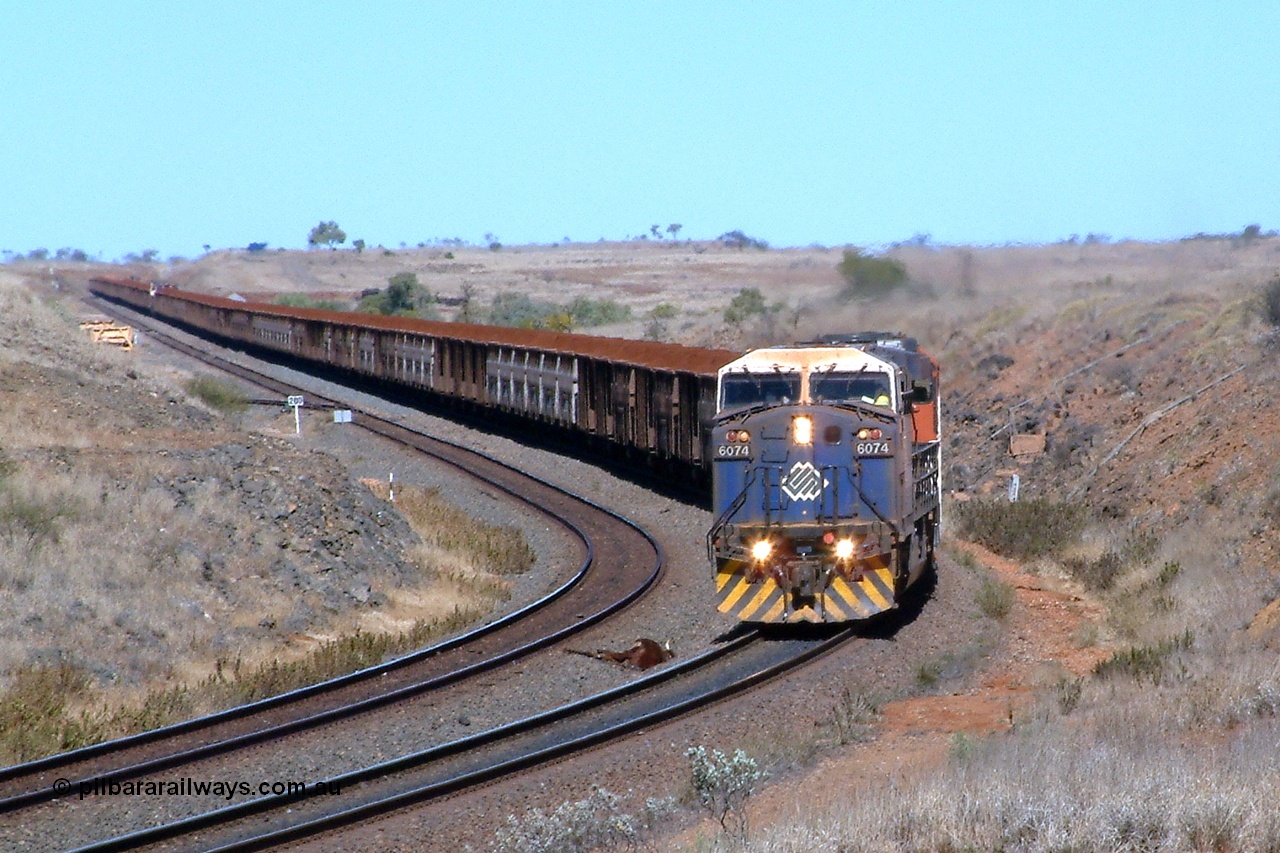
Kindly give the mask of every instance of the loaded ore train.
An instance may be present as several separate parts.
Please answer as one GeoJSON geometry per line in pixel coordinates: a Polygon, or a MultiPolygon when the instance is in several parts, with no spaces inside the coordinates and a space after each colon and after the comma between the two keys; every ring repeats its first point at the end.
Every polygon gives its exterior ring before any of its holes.
{"type": "Polygon", "coordinates": [[[877,334],[842,336],[822,342],[741,353],[639,341],[281,306],[228,299],[125,278],[99,277],[89,282],[92,293],[228,342],[309,362],[364,380],[374,380],[450,403],[609,447],[661,471],[691,480],[711,477],[715,521],[707,537],[720,610],[750,623],[847,622],[893,608],[909,585],[931,568],[939,526],[938,366],[909,339],[877,334]]]}
{"type": "Polygon", "coordinates": [[[932,569],[940,519],[940,435],[937,364],[911,339],[876,333],[829,337],[818,343],[760,349],[746,354],[718,369],[717,416],[712,430],[714,522],[707,536],[709,557],[715,564],[718,608],[748,622],[842,622],[865,618],[896,606],[905,589],[932,569]]]}

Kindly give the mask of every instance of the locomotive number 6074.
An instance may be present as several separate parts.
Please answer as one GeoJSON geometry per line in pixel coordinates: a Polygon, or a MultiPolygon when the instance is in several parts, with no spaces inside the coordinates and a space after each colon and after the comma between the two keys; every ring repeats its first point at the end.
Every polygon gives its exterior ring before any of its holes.
{"type": "Polygon", "coordinates": [[[751,455],[749,445],[741,444],[723,444],[717,446],[716,454],[718,458],[727,458],[748,459],[751,455]]]}

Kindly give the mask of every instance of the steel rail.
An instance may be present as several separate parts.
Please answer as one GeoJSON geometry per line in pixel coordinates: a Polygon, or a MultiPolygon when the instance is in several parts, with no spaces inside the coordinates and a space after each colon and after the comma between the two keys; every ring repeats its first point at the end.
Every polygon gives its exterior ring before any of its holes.
{"type": "MultiPolygon", "coordinates": [[[[671,704],[655,701],[653,710],[590,731],[578,737],[507,758],[489,766],[371,800],[283,827],[271,829],[206,849],[203,853],[241,853],[262,850],[325,832],[333,831],[407,806],[418,805],[501,779],[507,775],[603,745],[646,727],[661,723],[753,688],[835,649],[858,633],[852,627],[751,674],[671,704]]],[[[759,641],[758,634],[744,635],[720,647],[635,681],[488,731],[327,779],[328,783],[341,789],[413,770],[560,723],[569,718],[627,699],[709,666],[759,641]]],[[[312,793],[302,792],[267,796],[76,848],[68,853],[102,853],[109,850],[130,849],[171,840],[283,808],[313,797],[312,793]]]]}
{"type": "MultiPolygon", "coordinates": [[[[462,668],[353,703],[156,758],[95,773],[75,783],[107,778],[130,779],[238,749],[273,738],[343,719],[468,678],[544,648],[610,616],[636,600],[658,582],[664,567],[662,548],[647,531],[617,513],[562,488],[527,475],[484,454],[420,432],[332,399],[316,398],[361,414],[356,425],[435,457],[526,504],[565,527],[583,544],[587,556],[572,578],[547,595],[485,626],[391,661],[251,703],[165,727],[55,755],[0,770],[0,782],[10,782],[238,720],[353,685],[420,662],[509,627],[554,603],[580,584],[595,561],[594,545],[586,532],[574,521],[564,518],[503,483],[447,458],[443,453],[421,446],[419,442],[442,445],[455,452],[479,459],[600,512],[640,534],[654,551],[655,565],[643,582],[605,607],[572,620],[558,630],[462,668]]],[[[197,349],[150,326],[147,332],[171,347],[267,388],[288,391],[300,389],[223,358],[197,349]]],[[[0,800],[0,813],[11,812],[57,798],[62,792],[50,784],[0,800]]]]}

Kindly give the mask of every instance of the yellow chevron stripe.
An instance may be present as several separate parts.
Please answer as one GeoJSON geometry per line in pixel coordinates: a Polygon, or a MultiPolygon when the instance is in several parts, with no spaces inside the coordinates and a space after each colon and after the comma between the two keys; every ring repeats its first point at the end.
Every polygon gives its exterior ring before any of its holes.
{"type": "MultiPolygon", "coordinates": [[[[833,579],[827,591],[827,605],[830,610],[832,599],[837,600],[846,609],[856,615],[863,617],[865,608],[861,604],[846,580],[838,576],[833,579]]],[[[848,614],[841,618],[851,618],[848,614]]]]}
{"type": "Polygon", "coordinates": [[[760,617],[760,621],[765,622],[780,622],[785,610],[785,596],[780,594],[769,609],[760,617]]]}
{"type": "Polygon", "coordinates": [[[893,598],[892,573],[886,569],[879,569],[867,575],[859,585],[863,593],[869,598],[882,610],[890,609],[893,598]]]}
{"type": "Polygon", "coordinates": [[[754,597],[739,610],[739,617],[745,620],[751,619],[753,614],[769,602],[770,597],[775,594],[781,595],[781,591],[773,580],[769,579],[763,582],[760,589],[754,597]]]}
{"type": "Polygon", "coordinates": [[[829,592],[823,599],[826,621],[846,621],[851,617],[838,605],[841,603],[839,598],[829,592]]]}
{"type": "Polygon", "coordinates": [[[741,576],[730,576],[737,579],[736,585],[731,588],[722,596],[718,609],[722,612],[729,612],[733,610],[739,599],[741,599],[752,586],[741,576]]]}
{"type": "Polygon", "coordinates": [[[823,621],[817,612],[810,606],[807,605],[791,613],[788,621],[791,623],[797,623],[802,621],[813,623],[819,623],[823,621]]]}

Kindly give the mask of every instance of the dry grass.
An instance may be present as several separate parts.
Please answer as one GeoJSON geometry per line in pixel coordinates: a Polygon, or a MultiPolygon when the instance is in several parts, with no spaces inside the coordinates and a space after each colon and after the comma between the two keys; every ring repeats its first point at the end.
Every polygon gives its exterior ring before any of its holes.
{"type": "Polygon", "coordinates": [[[183,671],[200,671],[199,663],[221,644],[226,619],[257,620],[254,614],[287,612],[296,592],[267,584],[268,567],[252,563],[251,554],[229,555],[241,582],[232,587],[205,582],[200,553],[214,553],[223,531],[244,523],[233,500],[211,483],[195,493],[187,506],[178,506],[165,490],[97,475],[28,475],[18,470],[0,484],[0,588],[9,592],[8,622],[21,628],[6,632],[0,655],[7,663],[9,689],[0,696],[0,761],[19,761],[172,722],[282,692],[380,662],[456,630],[482,616],[509,594],[506,582],[477,567],[497,553],[497,567],[507,575],[527,568],[533,556],[519,531],[472,523],[465,515],[436,506],[437,499],[426,493],[399,505],[416,527],[432,526],[443,544],[420,547],[412,555],[429,579],[430,616],[401,631],[337,633],[303,654],[288,652],[249,665],[239,655],[220,656],[208,677],[167,687],[139,690],[183,671]],[[36,637],[49,637],[57,644],[41,654],[36,637]]]}
{"type": "MultiPolygon", "coordinates": [[[[438,489],[425,489],[409,485],[396,488],[395,506],[407,519],[428,548],[428,552],[441,551],[457,555],[470,564],[462,569],[470,574],[482,571],[494,575],[520,574],[532,565],[535,555],[522,536],[508,528],[477,521],[441,497],[438,489]]],[[[364,484],[385,500],[389,492],[388,485],[379,481],[367,480],[364,484]]]]}
{"type": "Polygon", "coordinates": [[[956,504],[954,511],[961,535],[1008,556],[1026,560],[1059,554],[1076,542],[1084,527],[1086,519],[1082,507],[1060,503],[1043,497],[1015,502],[1004,500],[975,500],[956,504]]]}
{"type": "MultiPolygon", "coordinates": [[[[187,401],[187,376],[144,376],[137,357],[92,344],[78,331],[73,307],[53,294],[39,298],[12,275],[0,270],[0,308],[17,332],[0,343],[0,597],[5,601],[0,631],[0,763],[29,759],[280,692],[369,665],[428,642],[482,616],[509,593],[503,576],[528,568],[533,556],[519,531],[478,524],[427,495],[397,505],[417,527],[432,533],[411,556],[417,562],[320,572],[326,554],[376,547],[365,530],[386,525],[324,526],[337,513],[361,513],[360,491],[332,460],[309,454],[304,460],[285,442],[239,433],[232,424],[187,401]],[[346,590],[367,578],[377,602],[362,606],[346,590]],[[294,509],[319,499],[318,513],[294,509]]],[[[188,391],[216,407],[237,395],[228,385],[206,381],[189,384],[188,391]]]]}
{"type": "Polygon", "coordinates": [[[801,805],[802,816],[793,823],[760,831],[746,849],[763,853],[818,850],[865,851],[1034,851],[1211,850],[1272,851],[1280,849],[1280,820],[1274,808],[1280,760],[1273,748],[1278,726],[1268,720],[1231,747],[1205,751],[1151,736],[1151,731],[1129,725],[1091,734],[1082,744],[1079,732],[1059,728],[1029,729],[999,744],[976,744],[935,775],[908,786],[891,785],[859,791],[852,802],[833,793],[832,802],[801,805]]]}

